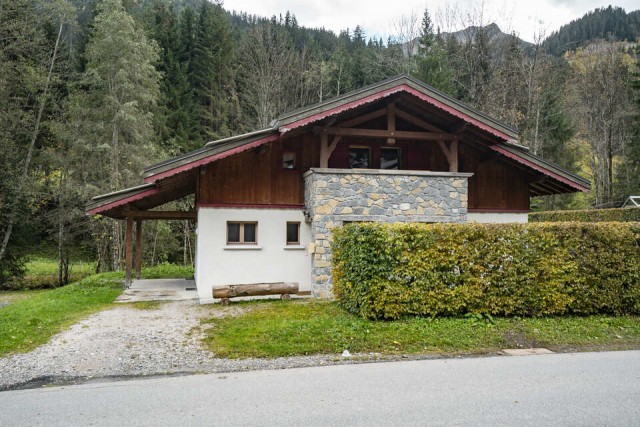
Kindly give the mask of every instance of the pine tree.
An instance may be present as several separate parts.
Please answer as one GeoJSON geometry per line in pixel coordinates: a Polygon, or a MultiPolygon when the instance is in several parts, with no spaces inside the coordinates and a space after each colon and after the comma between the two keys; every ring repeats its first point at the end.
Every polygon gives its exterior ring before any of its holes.
{"type": "Polygon", "coordinates": [[[154,8],[150,26],[152,34],[160,49],[160,59],[158,70],[163,76],[161,84],[161,96],[158,102],[159,107],[155,116],[155,127],[160,144],[171,154],[180,154],[200,147],[200,136],[198,132],[199,123],[193,89],[189,81],[188,71],[190,63],[190,55],[184,55],[184,49],[189,47],[190,43],[181,44],[181,34],[178,14],[163,3],[157,3],[154,8]]]}
{"type": "MultiPolygon", "coordinates": [[[[69,112],[71,128],[77,128],[77,144],[73,147],[78,158],[84,158],[87,166],[83,171],[86,183],[97,193],[107,190],[113,191],[138,183],[142,167],[153,157],[153,110],[159,95],[160,76],[153,65],[159,60],[156,44],[148,40],[143,31],[126,12],[120,0],[103,0],[98,9],[98,14],[94,21],[94,32],[86,47],[86,69],[79,85],[75,89],[69,112]]],[[[114,269],[119,268],[123,252],[120,224],[113,220],[111,234],[113,253],[112,265],[114,269]]]]}
{"type": "Polygon", "coordinates": [[[453,72],[449,64],[449,61],[441,39],[436,37],[428,9],[425,9],[423,16],[420,40],[419,56],[417,60],[417,65],[416,76],[426,83],[446,93],[451,94],[455,93],[455,86],[453,76],[453,72]]]}
{"type": "Polygon", "coordinates": [[[199,10],[199,15],[195,33],[195,38],[191,63],[192,75],[192,85],[197,98],[201,137],[203,142],[231,135],[230,122],[233,110],[234,88],[232,76],[233,47],[230,35],[230,29],[220,5],[203,2],[199,10]]]}

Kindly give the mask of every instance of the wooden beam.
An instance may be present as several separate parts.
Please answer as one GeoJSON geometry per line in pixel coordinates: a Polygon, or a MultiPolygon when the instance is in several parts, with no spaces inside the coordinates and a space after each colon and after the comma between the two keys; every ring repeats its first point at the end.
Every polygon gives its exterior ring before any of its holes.
{"type": "Polygon", "coordinates": [[[324,131],[321,135],[320,148],[320,168],[328,168],[328,157],[329,159],[328,152],[329,145],[328,138],[328,133],[324,131]]]}
{"type": "Polygon", "coordinates": [[[141,280],[141,270],[142,248],[142,220],[138,219],[136,222],[136,235],[135,252],[136,256],[135,263],[135,276],[137,280],[141,280]]]}
{"type": "Polygon", "coordinates": [[[399,109],[396,109],[396,115],[400,118],[423,129],[434,132],[445,132],[436,126],[425,121],[410,114],[399,109]]]}
{"type": "Polygon", "coordinates": [[[140,220],[197,220],[197,211],[137,211],[129,210],[122,213],[127,217],[131,217],[131,219],[140,220]]]}
{"type": "Polygon", "coordinates": [[[132,279],[131,272],[132,274],[133,253],[132,255],[133,247],[133,240],[132,236],[133,232],[133,219],[131,216],[127,216],[126,221],[126,229],[125,252],[126,265],[125,268],[125,286],[128,287],[132,284],[132,279]]]}
{"type": "Polygon", "coordinates": [[[438,133],[407,131],[392,131],[376,129],[346,128],[336,127],[315,129],[321,134],[343,136],[353,136],[369,138],[384,138],[407,139],[419,140],[438,141],[443,141],[452,140],[456,138],[454,135],[446,133],[438,133]]]}
{"type": "Polygon", "coordinates": [[[450,142],[449,153],[450,151],[449,166],[449,171],[455,173],[459,172],[458,171],[458,140],[454,140],[450,142]]]}
{"type": "MultiPolygon", "coordinates": [[[[396,131],[396,122],[395,105],[392,103],[390,103],[387,108],[387,131],[391,131],[392,132],[396,131]]],[[[392,145],[394,145],[396,141],[395,138],[387,138],[387,144],[392,145]]]]}
{"type": "Polygon", "coordinates": [[[449,172],[458,172],[458,141],[453,139],[448,147],[444,141],[438,141],[438,143],[449,164],[449,172]]]}
{"type": "Polygon", "coordinates": [[[349,120],[339,123],[340,127],[352,127],[369,121],[377,118],[382,117],[388,113],[386,107],[381,109],[377,110],[349,120]]]}
{"type": "Polygon", "coordinates": [[[329,145],[328,138],[328,134],[324,131],[321,138],[320,163],[320,168],[328,168],[328,162],[331,156],[337,145],[342,138],[339,136],[335,136],[329,145]]]}
{"type": "Polygon", "coordinates": [[[442,141],[438,141],[438,144],[440,148],[444,155],[447,159],[449,161],[450,156],[450,152],[446,144],[442,141]]]}

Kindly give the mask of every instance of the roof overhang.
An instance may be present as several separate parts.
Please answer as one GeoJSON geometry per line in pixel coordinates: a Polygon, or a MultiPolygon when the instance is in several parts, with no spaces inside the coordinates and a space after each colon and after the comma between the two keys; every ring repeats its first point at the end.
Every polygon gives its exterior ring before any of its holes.
{"type": "Polygon", "coordinates": [[[505,144],[497,144],[490,147],[490,149],[499,154],[542,174],[544,178],[536,182],[530,184],[532,195],[545,195],[575,192],[586,192],[590,190],[590,185],[589,181],[551,163],[527,151],[505,144]]]}
{"type": "Polygon", "coordinates": [[[335,98],[285,115],[273,122],[273,127],[278,129],[282,133],[311,124],[346,111],[363,106],[398,93],[407,93],[446,112],[499,138],[506,142],[514,143],[518,138],[517,131],[509,126],[494,119],[408,76],[395,77],[350,93],[341,97],[335,98]]]}
{"type": "Polygon", "coordinates": [[[93,198],[87,205],[87,214],[102,214],[117,218],[123,217],[125,209],[148,209],[195,192],[195,174],[197,168],[257,147],[276,141],[285,135],[304,131],[322,121],[360,108],[364,108],[387,98],[403,94],[407,94],[458,119],[480,131],[475,133],[491,141],[487,148],[541,178],[530,184],[530,194],[534,196],[590,190],[590,185],[588,181],[546,161],[528,151],[526,147],[518,144],[518,132],[511,127],[408,76],[398,76],[354,91],[347,94],[288,113],[273,121],[270,127],[244,134],[207,143],[203,148],[170,159],[145,168],[143,176],[145,184],[93,198]]]}

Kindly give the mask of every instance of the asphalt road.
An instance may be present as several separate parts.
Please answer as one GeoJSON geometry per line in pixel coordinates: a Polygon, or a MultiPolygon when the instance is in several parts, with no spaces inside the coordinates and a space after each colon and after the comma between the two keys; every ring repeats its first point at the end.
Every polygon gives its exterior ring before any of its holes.
{"type": "Polygon", "coordinates": [[[261,371],[106,382],[60,387],[4,392],[0,392],[0,426],[136,425],[305,425],[365,425],[396,426],[400,425],[575,426],[640,426],[640,351],[433,360],[304,368],[275,371],[261,371]]]}

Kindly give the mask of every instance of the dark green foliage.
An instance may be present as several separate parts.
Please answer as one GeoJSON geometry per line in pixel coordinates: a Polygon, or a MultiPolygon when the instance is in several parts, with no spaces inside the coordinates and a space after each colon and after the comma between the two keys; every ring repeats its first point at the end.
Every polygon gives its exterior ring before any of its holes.
{"type": "Polygon", "coordinates": [[[163,3],[159,3],[154,6],[150,32],[159,45],[161,59],[157,68],[163,75],[161,83],[161,96],[155,117],[156,136],[165,149],[170,153],[177,154],[193,150],[200,146],[200,139],[198,133],[198,117],[193,94],[193,90],[188,78],[188,67],[190,63],[191,56],[188,50],[192,45],[189,35],[191,22],[192,9],[185,9],[182,15],[184,19],[179,19],[179,15],[163,3]]]}
{"type": "Polygon", "coordinates": [[[603,8],[599,8],[587,13],[582,17],[562,26],[559,30],[551,34],[544,42],[544,46],[549,53],[558,55],[586,45],[590,42],[600,39],[612,39],[634,41],[640,36],[640,11],[635,11],[627,14],[623,8],[610,6],[603,8]]]}
{"type": "Polygon", "coordinates": [[[190,67],[191,72],[189,76],[197,102],[198,114],[200,121],[200,143],[204,144],[208,141],[230,136],[230,124],[233,120],[233,104],[235,97],[232,71],[233,47],[230,35],[229,25],[221,6],[203,1],[199,11],[198,19],[195,30],[195,36],[190,67]]]}
{"type": "Polygon", "coordinates": [[[556,211],[534,212],[529,214],[529,221],[532,222],[640,222],[640,208],[616,208],[612,209],[571,210],[563,211],[556,211]]]}
{"type": "Polygon", "coordinates": [[[437,37],[434,31],[433,24],[428,10],[425,9],[422,20],[422,25],[420,39],[420,54],[417,60],[417,64],[416,77],[428,84],[448,94],[454,94],[456,89],[453,77],[454,73],[450,65],[450,59],[447,55],[445,48],[445,42],[441,37],[437,37]]]}
{"type": "Polygon", "coordinates": [[[371,223],[345,226],[334,231],[333,256],[334,293],[342,305],[351,312],[371,319],[397,319],[404,316],[456,316],[467,314],[510,316],[547,316],[569,314],[611,314],[640,313],[640,224],[588,224],[584,223],[484,225],[478,224],[404,224],[388,225],[371,223]]]}

